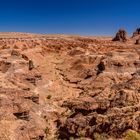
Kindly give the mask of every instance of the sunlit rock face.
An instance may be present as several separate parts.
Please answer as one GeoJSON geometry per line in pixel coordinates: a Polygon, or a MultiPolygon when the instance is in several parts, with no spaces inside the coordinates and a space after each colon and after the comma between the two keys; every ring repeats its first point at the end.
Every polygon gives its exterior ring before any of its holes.
{"type": "Polygon", "coordinates": [[[121,30],[117,33],[115,41],[112,41],[112,37],[89,37],[62,35],[43,35],[16,33],[9,33],[5,34],[0,33],[0,117],[0,139],[9,140],[29,140],[60,139],[77,139],[81,138],[86,139],[94,139],[98,135],[103,135],[107,139],[111,138],[116,139],[124,138],[129,130],[139,132],[140,116],[140,81],[140,48],[139,43],[136,44],[136,38],[130,38],[126,37],[126,32],[121,30]]]}

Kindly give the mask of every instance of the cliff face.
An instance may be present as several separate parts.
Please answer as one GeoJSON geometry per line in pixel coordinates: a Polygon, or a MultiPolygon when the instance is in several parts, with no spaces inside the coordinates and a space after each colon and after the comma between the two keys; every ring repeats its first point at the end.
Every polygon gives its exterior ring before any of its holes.
{"type": "Polygon", "coordinates": [[[116,139],[123,138],[129,130],[140,131],[140,81],[140,45],[135,45],[135,39],[128,39],[127,42],[113,42],[111,37],[86,37],[78,36],[56,35],[35,35],[10,33],[5,35],[0,34],[0,109],[0,139],[9,140],[41,140],[54,138],[67,139],[73,138],[76,139],[82,138],[87,139],[94,139],[96,134],[103,134],[108,138],[112,138],[116,139]]]}

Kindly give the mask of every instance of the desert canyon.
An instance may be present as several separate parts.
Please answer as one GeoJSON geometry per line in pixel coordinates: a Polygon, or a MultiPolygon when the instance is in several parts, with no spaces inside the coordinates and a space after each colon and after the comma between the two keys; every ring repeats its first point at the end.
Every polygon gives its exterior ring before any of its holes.
{"type": "Polygon", "coordinates": [[[49,35],[22,33],[0,33],[0,140],[126,140],[127,133],[140,133],[140,30],[137,29],[134,33],[132,37],[128,37],[122,28],[116,35],[116,37],[99,37],[70,35],[49,35]]]}

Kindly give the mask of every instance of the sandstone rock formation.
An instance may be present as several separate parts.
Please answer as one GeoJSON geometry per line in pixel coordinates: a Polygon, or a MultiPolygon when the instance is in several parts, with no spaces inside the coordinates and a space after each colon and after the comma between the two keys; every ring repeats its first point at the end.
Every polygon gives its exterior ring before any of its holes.
{"type": "Polygon", "coordinates": [[[120,29],[116,34],[116,35],[113,39],[113,41],[119,41],[123,42],[127,41],[127,33],[124,29],[120,29]]]}
{"type": "Polygon", "coordinates": [[[139,45],[140,43],[140,39],[137,39],[135,43],[137,45],[139,45]]]}
{"type": "Polygon", "coordinates": [[[136,36],[140,35],[140,28],[137,28],[135,32],[134,32],[132,37],[136,37],[136,36]]]}
{"type": "Polygon", "coordinates": [[[33,61],[30,59],[29,62],[29,70],[32,70],[34,67],[33,61]]]}
{"type": "Polygon", "coordinates": [[[0,33],[0,117],[0,139],[5,140],[26,140],[73,139],[80,139],[89,140],[96,139],[97,135],[101,136],[102,139],[123,140],[130,130],[139,133],[140,131],[140,59],[140,46],[134,44],[134,40],[132,38],[125,43],[121,43],[126,39],[125,32],[119,31],[117,38],[118,42],[114,41],[109,37],[88,37],[61,35],[41,35],[9,33],[5,34],[0,33]],[[29,59],[36,65],[34,67],[29,68],[29,59]]]}

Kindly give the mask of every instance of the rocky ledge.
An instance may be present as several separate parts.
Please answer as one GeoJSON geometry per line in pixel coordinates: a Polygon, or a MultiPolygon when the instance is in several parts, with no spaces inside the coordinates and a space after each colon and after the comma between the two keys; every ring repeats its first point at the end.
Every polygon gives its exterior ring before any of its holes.
{"type": "Polygon", "coordinates": [[[0,122],[0,139],[7,140],[32,140],[71,139],[97,139],[97,135],[99,139],[112,139],[116,140],[126,138],[129,132],[140,133],[140,49],[140,44],[135,42],[139,37],[138,30],[132,38],[126,37],[126,33],[124,30],[120,30],[116,35],[115,40],[110,37],[89,37],[60,35],[33,35],[27,34],[12,35],[10,33],[0,38],[0,122]]]}

